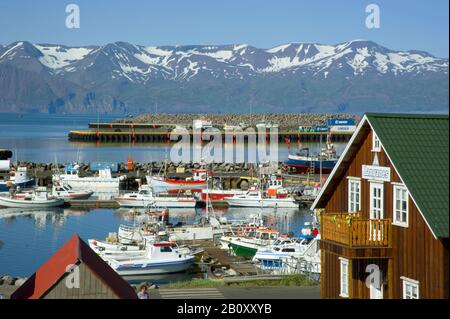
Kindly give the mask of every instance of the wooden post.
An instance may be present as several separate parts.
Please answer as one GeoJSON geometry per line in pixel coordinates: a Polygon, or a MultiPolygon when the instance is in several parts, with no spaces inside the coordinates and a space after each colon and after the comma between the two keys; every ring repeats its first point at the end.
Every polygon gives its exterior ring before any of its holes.
{"type": "Polygon", "coordinates": [[[388,294],[387,299],[392,299],[394,298],[393,275],[393,259],[392,257],[388,259],[388,267],[387,272],[388,272],[387,276],[388,280],[388,294]]]}

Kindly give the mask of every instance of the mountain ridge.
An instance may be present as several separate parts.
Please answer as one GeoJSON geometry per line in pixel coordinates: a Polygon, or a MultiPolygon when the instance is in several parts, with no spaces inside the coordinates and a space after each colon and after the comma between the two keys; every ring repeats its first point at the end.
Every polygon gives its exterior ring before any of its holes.
{"type": "Polygon", "coordinates": [[[333,45],[296,42],[284,44],[267,49],[261,49],[245,44],[212,45],[145,46],[119,41],[99,46],[69,46],[50,44],[35,44],[25,41],[17,41],[7,45],[0,45],[0,112],[98,113],[136,113],[152,111],[157,106],[173,112],[213,112],[219,109],[224,112],[240,110],[258,112],[351,112],[360,113],[373,110],[408,111],[441,110],[448,107],[448,59],[435,57],[427,52],[417,50],[401,51],[391,50],[372,41],[359,39],[333,45]]]}

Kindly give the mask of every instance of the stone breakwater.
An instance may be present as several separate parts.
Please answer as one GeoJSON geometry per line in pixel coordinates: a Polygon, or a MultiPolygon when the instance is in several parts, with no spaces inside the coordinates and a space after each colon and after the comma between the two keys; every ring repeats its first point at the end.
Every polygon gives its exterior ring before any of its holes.
{"type": "MultiPolygon", "coordinates": [[[[245,163],[213,163],[209,164],[189,163],[176,163],[170,162],[166,164],[166,172],[169,174],[174,173],[182,173],[187,174],[191,173],[193,169],[206,169],[210,170],[214,173],[235,173],[239,174],[244,173],[258,172],[258,166],[253,164],[245,163]]],[[[31,174],[42,175],[46,175],[54,173],[58,171],[62,172],[65,168],[65,164],[47,163],[37,163],[25,161],[19,161],[16,166],[27,167],[27,169],[31,174]]],[[[119,173],[127,173],[131,172],[140,173],[145,173],[149,172],[156,173],[164,169],[164,163],[153,161],[154,162],[140,163],[133,163],[133,167],[131,171],[128,170],[128,163],[118,163],[118,169],[119,173]]],[[[79,163],[81,173],[90,174],[90,166],[86,163],[79,163]]],[[[279,162],[274,169],[277,170],[283,170],[283,163],[279,162]]]]}
{"type": "MultiPolygon", "coordinates": [[[[259,168],[257,165],[245,163],[218,163],[203,165],[196,163],[176,163],[168,162],[165,168],[166,175],[180,178],[184,178],[192,176],[192,170],[197,169],[208,169],[213,173],[213,177],[220,178],[223,189],[236,188],[246,189],[251,181],[250,176],[255,178],[259,176],[259,168]]],[[[121,187],[122,190],[133,190],[137,189],[139,184],[138,179],[142,183],[146,183],[145,175],[149,173],[156,174],[164,172],[164,163],[158,162],[148,162],[146,163],[133,163],[133,167],[129,171],[126,163],[118,163],[118,172],[114,175],[126,175],[128,178],[123,181],[121,187]]],[[[21,161],[16,166],[26,167],[30,175],[36,178],[39,186],[48,186],[52,185],[52,175],[58,172],[64,172],[65,164],[47,163],[37,163],[21,161]]],[[[264,168],[264,173],[267,174],[279,173],[283,174],[286,186],[295,186],[307,182],[314,183],[319,181],[319,175],[298,174],[292,175],[289,170],[285,169],[282,162],[280,162],[268,168],[264,168]]],[[[90,165],[86,163],[79,163],[80,167],[80,176],[91,176],[95,174],[90,169],[90,165]]]]}
{"type": "Polygon", "coordinates": [[[272,113],[268,114],[144,114],[134,117],[123,118],[115,121],[115,123],[161,123],[187,126],[192,125],[193,120],[200,120],[211,121],[213,125],[239,125],[254,126],[259,123],[267,123],[278,124],[284,128],[298,128],[298,126],[316,126],[325,125],[327,119],[338,118],[351,118],[358,122],[361,117],[351,114],[283,114],[272,113]]]}

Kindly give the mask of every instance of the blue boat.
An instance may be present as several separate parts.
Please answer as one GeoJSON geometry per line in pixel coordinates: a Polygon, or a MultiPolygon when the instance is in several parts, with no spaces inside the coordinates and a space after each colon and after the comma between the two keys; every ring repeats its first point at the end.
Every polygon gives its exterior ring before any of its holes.
{"type": "Polygon", "coordinates": [[[328,144],[326,148],[321,151],[320,155],[310,156],[309,152],[309,148],[304,148],[302,149],[294,155],[289,153],[288,160],[283,163],[287,167],[293,168],[297,173],[304,173],[309,172],[318,174],[322,172],[322,173],[327,174],[331,173],[338,160],[335,149],[332,144],[328,144]]]}

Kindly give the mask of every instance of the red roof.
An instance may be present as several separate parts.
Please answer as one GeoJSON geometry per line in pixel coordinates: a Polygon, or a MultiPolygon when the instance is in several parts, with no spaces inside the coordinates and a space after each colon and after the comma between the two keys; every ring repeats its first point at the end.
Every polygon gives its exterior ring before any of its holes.
{"type": "Polygon", "coordinates": [[[46,292],[62,278],[66,273],[66,267],[71,264],[84,263],[94,274],[98,278],[116,294],[120,299],[136,299],[137,295],[133,288],[118,274],[108,265],[75,233],[69,240],[37,270],[30,278],[11,295],[11,299],[38,299],[44,296],[46,292]]]}

